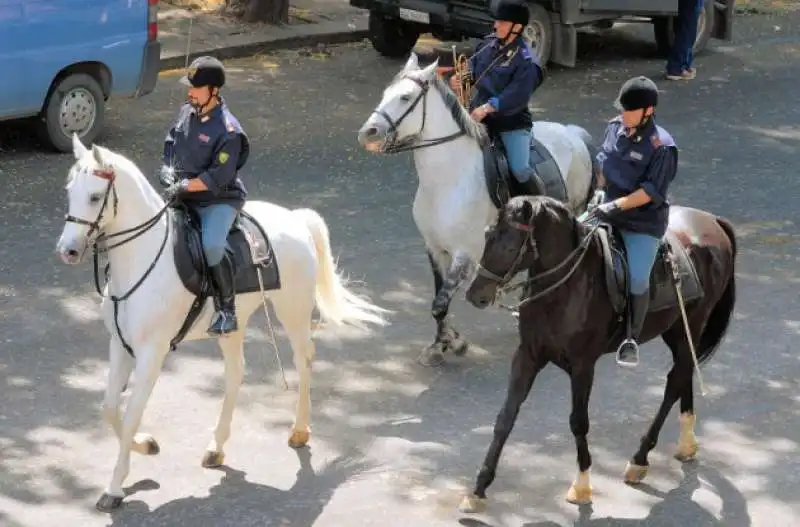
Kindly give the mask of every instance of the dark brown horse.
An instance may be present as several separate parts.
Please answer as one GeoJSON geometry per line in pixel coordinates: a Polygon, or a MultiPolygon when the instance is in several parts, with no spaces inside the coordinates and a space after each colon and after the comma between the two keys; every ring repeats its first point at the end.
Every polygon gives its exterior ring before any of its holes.
{"type": "MultiPolygon", "coordinates": [[[[493,438],[471,494],[465,497],[460,510],[472,513],[482,508],[488,486],[493,482],[501,452],[537,374],[551,361],[571,377],[572,407],[569,423],[576,442],[579,473],[566,495],[569,503],[591,503],[592,493],[589,476],[591,460],[587,439],[589,428],[588,405],[594,377],[595,364],[602,355],[614,351],[625,336],[624,272],[618,270],[623,259],[622,246],[606,225],[586,225],[574,217],[563,204],[549,198],[518,197],[510,200],[488,235],[478,274],[467,291],[467,299],[479,309],[493,303],[497,293],[517,272],[528,270],[528,281],[519,313],[520,344],[513,357],[507,396],[495,424],[493,438]]],[[[667,376],[664,398],[656,416],[625,470],[625,482],[638,483],[646,476],[649,452],[655,447],[661,429],[672,406],[680,399],[680,435],[675,456],[684,462],[695,456],[698,446],[694,433],[693,375],[695,363],[703,364],[714,355],[729,325],[736,300],[734,268],[737,250],[734,231],[729,221],[700,210],[674,206],[670,210],[669,226],[651,275],[651,304],[639,343],[661,336],[672,352],[674,364],[667,376]],[[671,270],[678,271],[692,341],[688,341],[671,270]]]]}

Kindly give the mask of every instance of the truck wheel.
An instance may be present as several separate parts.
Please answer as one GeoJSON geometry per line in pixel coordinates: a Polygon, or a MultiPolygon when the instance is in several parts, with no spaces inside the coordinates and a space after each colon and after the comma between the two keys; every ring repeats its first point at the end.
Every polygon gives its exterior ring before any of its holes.
{"type": "MultiPolygon", "coordinates": [[[[659,55],[663,57],[667,57],[674,41],[675,31],[675,19],[678,17],[654,17],[653,22],[654,36],[659,55]]],[[[714,0],[704,0],[704,4],[699,16],[696,39],[693,48],[693,53],[697,54],[703,51],[706,47],[713,31],[714,15],[714,0]]]]}
{"type": "Polygon", "coordinates": [[[374,49],[384,56],[392,58],[403,58],[412,50],[421,32],[411,24],[399,19],[389,18],[375,11],[370,11],[368,26],[369,39],[374,49]]]}
{"type": "Polygon", "coordinates": [[[534,3],[528,3],[528,7],[530,14],[529,24],[525,28],[523,32],[523,38],[528,42],[542,67],[546,66],[551,54],[552,44],[552,28],[550,16],[547,11],[542,5],[534,3]]]}
{"type": "Polygon", "coordinates": [[[72,132],[78,134],[84,144],[91,144],[96,138],[103,127],[104,121],[105,100],[101,85],[91,76],[84,73],[75,73],[62,78],[53,88],[47,99],[38,124],[38,132],[41,139],[50,147],[61,152],[72,152],[72,132]]]}

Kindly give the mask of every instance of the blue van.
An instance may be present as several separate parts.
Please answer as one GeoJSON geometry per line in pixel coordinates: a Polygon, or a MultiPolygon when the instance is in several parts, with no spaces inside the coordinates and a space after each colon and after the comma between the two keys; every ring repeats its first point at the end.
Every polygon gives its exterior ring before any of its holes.
{"type": "Polygon", "coordinates": [[[34,117],[42,140],[57,151],[67,152],[72,150],[71,136],[75,131],[85,144],[91,144],[103,129],[106,103],[110,96],[140,97],[153,91],[158,78],[161,46],[158,40],[158,0],[0,0],[0,70],[4,79],[0,96],[0,121],[34,117]]]}

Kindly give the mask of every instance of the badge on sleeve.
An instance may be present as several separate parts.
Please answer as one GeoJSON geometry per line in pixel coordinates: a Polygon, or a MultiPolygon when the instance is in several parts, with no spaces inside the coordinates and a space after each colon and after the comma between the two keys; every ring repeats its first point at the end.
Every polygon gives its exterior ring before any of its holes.
{"type": "Polygon", "coordinates": [[[226,152],[220,152],[218,156],[218,161],[219,159],[220,164],[225,164],[228,160],[230,155],[226,152]]]}

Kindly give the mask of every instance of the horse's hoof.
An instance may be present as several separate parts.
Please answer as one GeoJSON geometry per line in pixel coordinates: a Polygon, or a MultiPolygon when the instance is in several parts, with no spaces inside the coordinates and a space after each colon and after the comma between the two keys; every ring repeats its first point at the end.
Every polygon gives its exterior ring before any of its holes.
{"type": "Polygon", "coordinates": [[[626,466],[624,477],[624,481],[628,484],[637,484],[644,480],[647,474],[649,466],[643,466],[628,462],[626,466]]]}
{"type": "Polygon", "coordinates": [[[423,350],[418,357],[417,361],[423,366],[432,367],[438,366],[444,363],[444,355],[442,349],[442,345],[439,343],[434,343],[423,350]]]}
{"type": "Polygon", "coordinates": [[[289,446],[293,448],[301,448],[305,446],[308,442],[310,438],[310,432],[307,430],[293,430],[288,441],[289,446]]]}
{"type": "Polygon", "coordinates": [[[223,452],[206,451],[204,455],[201,463],[204,468],[214,468],[222,466],[224,462],[225,456],[223,452]]]}
{"type": "Polygon", "coordinates": [[[463,339],[459,338],[455,338],[448,344],[448,348],[452,351],[455,356],[464,356],[469,349],[469,345],[467,341],[463,339]]]}
{"type": "Polygon", "coordinates": [[[592,486],[577,486],[572,484],[566,496],[566,501],[572,504],[579,505],[587,505],[592,503],[592,486]]]}
{"type": "Polygon", "coordinates": [[[140,433],[135,435],[134,442],[136,449],[134,450],[142,455],[153,456],[160,453],[160,447],[157,441],[151,435],[140,433]]]}
{"type": "Polygon", "coordinates": [[[101,512],[109,513],[114,511],[120,508],[123,501],[123,497],[119,496],[115,496],[104,493],[101,497],[96,504],[96,509],[101,512]]]}
{"type": "Polygon", "coordinates": [[[679,443],[677,450],[674,455],[675,459],[676,459],[682,462],[688,462],[693,461],[696,457],[699,447],[699,443],[695,440],[696,441],[691,441],[684,444],[679,443]]]}
{"type": "Polygon", "coordinates": [[[486,507],[485,500],[473,494],[464,496],[461,502],[458,507],[459,512],[466,513],[479,513],[485,510],[486,507]]]}

